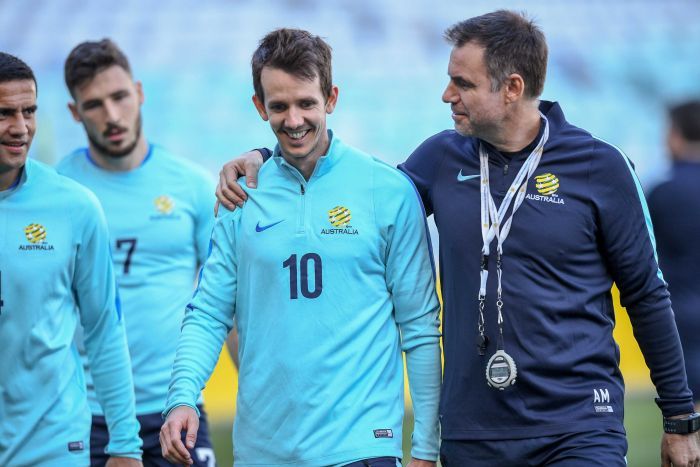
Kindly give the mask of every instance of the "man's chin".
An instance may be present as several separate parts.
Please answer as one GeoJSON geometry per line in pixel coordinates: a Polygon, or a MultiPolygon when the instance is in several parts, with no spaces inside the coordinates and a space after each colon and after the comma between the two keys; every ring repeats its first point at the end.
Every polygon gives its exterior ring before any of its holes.
{"type": "Polygon", "coordinates": [[[116,145],[109,142],[101,143],[97,144],[93,140],[93,144],[97,149],[100,153],[107,157],[115,159],[120,159],[129,156],[134,150],[137,145],[138,139],[128,144],[124,144],[116,145]]]}
{"type": "Polygon", "coordinates": [[[28,154],[27,149],[20,154],[11,153],[9,154],[0,154],[0,156],[2,159],[3,163],[7,164],[11,168],[8,170],[13,170],[21,167],[25,165],[28,154]]]}
{"type": "Polygon", "coordinates": [[[125,157],[129,155],[131,152],[131,150],[127,148],[126,150],[122,150],[118,151],[114,150],[109,150],[106,152],[106,156],[112,158],[116,159],[120,159],[125,157]]]}
{"type": "Polygon", "coordinates": [[[455,124],[454,126],[454,130],[460,135],[466,137],[473,136],[473,132],[469,128],[465,128],[462,126],[455,124]]]}
{"type": "Polygon", "coordinates": [[[281,147],[282,153],[286,156],[293,159],[299,159],[303,158],[307,156],[309,152],[308,148],[304,146],[299,147],[295,146],[285,146],[287,145],[281,147]]]}

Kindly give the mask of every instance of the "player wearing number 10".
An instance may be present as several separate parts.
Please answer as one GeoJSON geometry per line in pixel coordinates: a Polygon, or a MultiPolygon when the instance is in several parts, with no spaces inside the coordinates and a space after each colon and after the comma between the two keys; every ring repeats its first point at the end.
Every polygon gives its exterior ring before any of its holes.
{"type": "MultiPolygon", "coordinates": [[[[98,42],[84,42],[74,48],[65,62],[66,84],[74,100],[69,107],[75,119],[83,124],[90,146],[77,150],[63,159],[58,166],[59,172],[79,182],[94,192],[104,208],[111,237],[115,271],[125,319],[127,336],[133,369],[137,415],[141,424],[141,436],[144,441],[144,461],[151,465],[167,465],[161,454],[158,439],[167,390],[184,308],[191,296],[198,265],[205,261],[213,221],[212,181],[200,168],[171,155],[161,147],[149,144],[142,132],[140,107],[144,99],[141,83],[133,80],[127,58],[112,41],[106,39],[98,42]]],[[[88,377],[88,391],[93,418],[91,449],[93,466],[104,465],[103,449],[107,440],[102,409],[93,396],[92,387],[88,377]]],[[[213,453],[206,431],[194,448],[197,465],[214,466],[213,453]]]]}
{"type": "Polygon", "coordinates": [[[405,351],[416,422],[413,435],[412,466],[433,466],[439,450],[437,409],[440,379],[438,309],[424,215],[416,191],[406,177],[393,168],[345,144],[326,128],[326,115],[334,110],[339,90],[331,82],[331,53],[327,43],[305,31],[282,29],[266,35],[253,55],[254,103],[263,120],[268,121],[279,142],[272,158],[262,167],[259,188],[251,191],[245,208],[224,214],[213,230],[211,254],[205,265],[196,295],[188,307],[177,352],[161,438],[165,456],[176,462],[189,462],[177,436],[182,428],[187,428],[189,443],[197,430],[194,402],[214,367],[222,343],[235,317],[240,337],[240,375],[234,441],[236,466],[259,465],[327,466],[352,464],[365,465],[395,464],[402,455],[403,373],[401,350],[405,351]]]}

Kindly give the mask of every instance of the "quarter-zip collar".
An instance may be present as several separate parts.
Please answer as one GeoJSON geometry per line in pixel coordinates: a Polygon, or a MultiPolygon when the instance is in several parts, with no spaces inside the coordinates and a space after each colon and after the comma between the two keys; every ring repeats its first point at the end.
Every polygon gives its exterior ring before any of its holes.
{"type": "MultiPolygon", "coordinates": [[[[330,143],[327,152],[322,156],[317,161],[308,183],[315,178],[320,177],[328,173],[341,157],[343,152],[342,147],[342,143],[338,138],[334,137],[332,130],[327,129],[330,143]]],[[[279,167],[287,167],[303,186],[307,186],[307,182],[299,170],[285,160],[280,150],[280,146],[276,144],[272,158],[279,167]]]]}

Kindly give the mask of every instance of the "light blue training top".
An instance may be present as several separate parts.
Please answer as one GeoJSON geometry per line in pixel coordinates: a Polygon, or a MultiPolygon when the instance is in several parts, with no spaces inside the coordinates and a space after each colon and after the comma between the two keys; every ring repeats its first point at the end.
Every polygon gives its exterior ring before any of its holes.
{"type": "Polygon", "coordinates": [[[258,188],[250,191],[245,207],[223,216],[214,228],[210,255],[203,269],[198,290],[187,311],[177,352],[166,412],[178,405],[194,406],[198,394],[210,376],[234,317],[239,334],[240,369],[234,439],[236,466],[269,465],[319,466],[338,465],[376,456],[402,456],[402,420],[404,415],[402,350],[406,352],[408,373],[415,414],[412,456],[435,461],[438,453],[438,410],[440,379],[439,320],[431,256],[422,206],[411,182],[395,169],[333,138],[327,155],[321,158],[308,182],[277,153],[261,168],[258,188]]]}
{"type": "MultiPolygon", "coordinates": [[[[136,400],[136,414],[141,415],[161,412],[164,407],[184,310],[193,293],[197,270],[206,258],[213,223],[214,183],[204,170],[185,160],[173,156],[160,146],[152,144],[144,161],[138,168],[127,172],[107,171],[96,165],[86,148],[77,150],[63,159],[56,168],[59,172],[77,181],[94,192],[104,209],[110,233],[112,253],[132,363],[136,400]]],[[[88,372],[88,390],[92,413],[104,413],[97,401],[88,372]]]]}
{"type": "Polygon", "coordinates": [[[83,371],[74,342],[75,329],[79,321],[85,329],[85,348],[93,364],[93,375],[97,396],[105,410],[110,436],[107,453],[141,459],[139,425],[135,417],[132,376],[124,329],[117,303],[113,270],[104,215],[95,196],[85,188],[37,161],[27,160],[18,186],[0,193],[0,371],[0,465],[89,465],[90,414],[88,409],[83,371]]]}

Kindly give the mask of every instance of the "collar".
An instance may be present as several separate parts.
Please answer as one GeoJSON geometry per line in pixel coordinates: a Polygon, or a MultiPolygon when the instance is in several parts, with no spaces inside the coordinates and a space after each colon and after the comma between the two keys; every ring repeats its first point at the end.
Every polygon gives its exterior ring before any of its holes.
{"type": "MultiPolygon", "coordinates": [[[[135,170],[145,165],[147,161],[151,158],[153,151],[153,145],[149,143],[148,145],[148,149],[147,153],[145,157],[139,166],[131,170],[135,170]]],[[[86,147],[84,150],[87,160],[95,167],[99,169],[104,170],[103,168],[96,163],[90,152],[89,147],[86,147]]]]}
{"type": "MultiPolygon", "coordinates": [[[[345,147],[339,138],[335,137],[331,129],[327,130],[330,142],[328,149],[325,155],[321,156],[318,160],[310,178],[309,181],[313,178],[322,176],[329,172],[331,169],[338,161],[344,152],[345,147]]],[[[273,154],[273,159],[278,166],[286,166],[295,171],[303,178],[297,169],[286,161],[282,155],[278,143],[275,147],[273,154]]]]}
{"type": "Polygon", "coordinates": [[[0,199],[5,199],[17,191],[28,182],[29,174],[33,171],[33,167],[35,162],[29,158],[27,158],[25,164],[20,171],[19,177],[15,181],[9,188],[0,192],[0,199]]]}
{"type": "Polygon", "coordinates": [[[549,122],[549,126],[550,136],[549,141],[552,141],[553,138],[560,130],[564,126],[568,123],[558,102],[552,101],[541,100],[539,106],[540,112],[546,116],[549,122]]]}
{"type": "MultiPolygon", "coordinates": [[[[548,142],[545,146],[545,151],[550,143],[563,125],[567,124],[565,117],[559,103],[551,101],[541,100],[538,107],[540,112],[546,116],[549,123],[549,138],[548,142]]],[[[489,150],[489,154],[496,154],[500,156],[503,161],[525,160],[537,144],[544,130],[544,125],[541,124],[537,136],[524,148],[518,151],[512,152],[503,152],[499,151],[489,143],[479,139],[485,146],[489,150]]]]}

